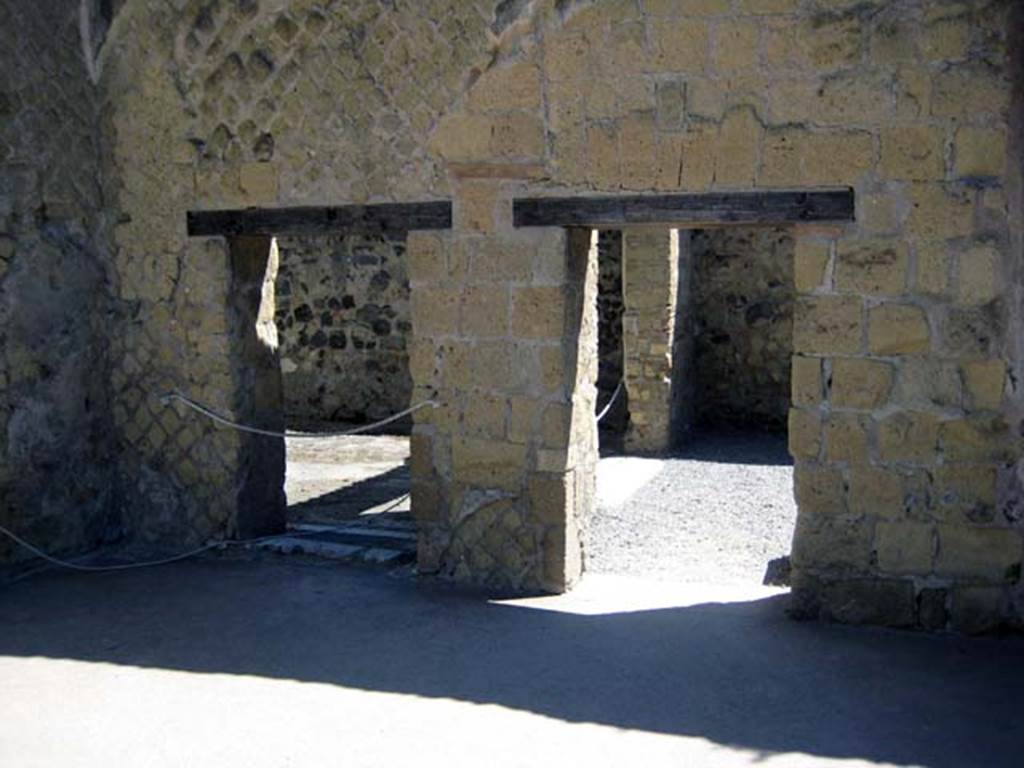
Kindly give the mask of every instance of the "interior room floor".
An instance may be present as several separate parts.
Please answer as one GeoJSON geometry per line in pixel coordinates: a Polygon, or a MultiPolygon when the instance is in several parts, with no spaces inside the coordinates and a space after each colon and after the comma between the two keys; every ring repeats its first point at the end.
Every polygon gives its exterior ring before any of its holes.
{"type": "MultiPolygon", "coordinates": [[[[607,456],[598,465],[598,506],[589,528],[587,570],[667,580],[719,583],[761,583],[768,560],[788,554],[796,515],[792,491],[792,468],[782,434],[719,431],[699,434],[684,452],[661,458],[607,456]]],[[[330,524],[358,519],[368,522],[384,512],[392,520],[408,521],[409,499],[408,436],[360,436],[289,439],[286,486],[290,523],[330,524]]]]}
{"type": "Polygon", "coordinates": [[[588,571],[624,574],[664,580],[718,583],[761,583],[769,560],[789,554],[797,511],[792,491],[793,471],[784,433],[709,431],[695,435],[683,452],[660,458],[612,456],[601,459],[598,468],[598,504],[589,529],[588,571]]]}

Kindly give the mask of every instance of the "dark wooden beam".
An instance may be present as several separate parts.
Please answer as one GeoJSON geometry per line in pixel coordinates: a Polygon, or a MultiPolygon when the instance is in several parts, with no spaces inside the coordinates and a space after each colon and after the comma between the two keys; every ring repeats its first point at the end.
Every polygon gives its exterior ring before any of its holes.
{"type": "Polygon", "coordinates": [[[854,217],[854,194],[851,188],[831,190],[811,191],[766,191],[702,193],[694,194],[579,197],[516,198],[513,204],[514,225],[518,227],[559,226],[617,227],[642,224],[684,225],[745,224],[773,224],[852,221],[854,217]]]}
{"type": "Polygon", "coordinates": [[[188,235],[193,236],[215,236],[264,235],[271,236],[324,234],[342,232],[365,233],[398,232],[421,230],[450,229],[452,224],[452,208],[450,200],[414,203],[397,203],[324,207],[260,208],[201,211],[188,211],[187,216],[188,235]]]}

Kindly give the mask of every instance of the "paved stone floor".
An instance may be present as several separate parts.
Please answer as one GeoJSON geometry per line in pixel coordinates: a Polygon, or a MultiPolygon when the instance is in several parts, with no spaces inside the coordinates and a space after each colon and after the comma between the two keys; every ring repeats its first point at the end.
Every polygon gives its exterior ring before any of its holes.
{"type": "Polygon", "coordinates": [[[104,575],[48,573],[0,589],[0,765],[13,768],[141,766],[238,767],[325,766],[740,766],[1019,766],[1024,739],[1019,722],[1020,691],[1024,689],[1024,639],[1010,637],[962,638],[792,622],[784,617],[784,595],[767,588],[664,583],[592,574],[569,596],[505,601],[363,569],[252,555],[104,575]]]}

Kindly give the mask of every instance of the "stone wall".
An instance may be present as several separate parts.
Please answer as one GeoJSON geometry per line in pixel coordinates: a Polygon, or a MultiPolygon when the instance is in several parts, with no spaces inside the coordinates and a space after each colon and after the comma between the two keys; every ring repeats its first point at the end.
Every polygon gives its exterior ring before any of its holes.
{"type": "Polygon", "coordinates": [[[412,367],[417,399],[435,398],[440,408],[417,412],[412,442],[412,510],[420,526],[419,569],[510,591],[563,591],[575,584],[582,572],[586,520],[593,507],[597,441],[594,416],[597,368],[597,236],[586,230],[512,230],[510,207],[497,205],[504,190],[499,182],[472,180],[460,185],[465,195],[456,210],[455,231],[449,235],[412,234],[409,245],[414,335],[412,367]]]}
{"type": "Polygon", "coordinates": [[[794,303],[792,235],[786,229],[727,227],[720,229],[695,231],[691,243],[693,277],[691,299],[695,329],[693,374],[696,378],[696,418],[699,423],[710,426],[727,424],[784,430],[790,406],[790,381],[794,303]]]}
{"type": "MultiPolygon", "coordinates": [[[[9,32],[0,51],[0,232],[0,524],[56,553],[78,553],[118,536],[120,529],[112,494],[106,327],[107,264],[101,231],[96,92],[83,62],[76,4],[51,0],[29,3],[0,1],[0,28],[9,32]]],[[[0,563],[27,557],[0,536],[0,563]]]]}
{"type": "Polygon", "coordinates": [[[236,532],[243,447],[237,436],[159,400],[159,395],[174,388],[240,420],[254,416],[237,384],[244,381],[248,362],[231,352],[234,316],[227,310],[232,261],[222,238],[188,238],[184,222],[188,209],[432,199],[446,195],[448,180],[428,149],[429,135],[441,115],[490,61],[497,0],[481,3],[362,0],[355,2],[294,1],[157,3],[150,0],[127,0],[113,22],[101,55],[106,201],[112,222],[116,304],[125,308],[125,321],[111,328],[116,433],[123,444],[118,454],[118,486],[130,539],[179,547],[236,532]]]}
{"type": "Polygon", "coordinates": [[[545,18],[542,34],[524,33],[523,56],[483,75],[458,110],[447,115],[432,140],[439,154],[452,164],[515,163],[506,173],[565,190],[709,190],[852,186],[857,198],[856,222],[831,229],[798,228],[795,233],[793,404],[788,424],[800,514],[793,546],[795,613],[847,621],[975,629],[1023,615],[1019,415],[1020,325],[1016,308],[1020,280],[1019,111],[1011,99],[1022,91],[1007,50],[1020,36],[1007,2],[933,3],[911,2],[824,3],[783,0],[679,2],[601,2],[545,18]],[[492,135],[515,136],[515,158],[464,140],[468,127],[491,124],[492,135]],[[521,86],[514,110],[505,94],[511,82],[521,86]]]}
{"type": "Polygon", "coordinates": [[[408,279],[406,271],[404,233],[390,237],[350,236],[278,238],[280,261],[276,291],[276,318],[284,383],[285,409],[290,419],[302,421],[363,421],[379,419],[401,411],[409,405],[412,385],[408,367],[407,338],[411,329],[408,279]]]}
{"type": "MultiPolygon", "coordinates": [[[[812,0],[643,0],[499,2],[158,2],[127,0],[114,22],[100,57],[102,197],[112,227],[114,315],[102,325],[109,342],[119,485],[129,537],[177,545],[237,531],[239,473],[247,451],[235,436],[161,405],[159,394],[176,387],[240,418],[253,418],[245,358],[231,351],[238,315],[229,308],[232,262],[222,239],[188,239],[184,214],[191,208],[317,204],[453,197],[457,220],[444,263],[465,290],[457,305],[475,307],[487,291],[457,271],[474,254],[485,261],[531,238],[509,227],[511,200],[517,195],[852,186],[857,198],[857,221],[837,228],[795,230],[793,404],[789,425],[800,513],[793,551],[796,612],[851,621],[977,629],[1024,615],[1019,425],[1021,364],[1020,84],[1007,52],[1022,37],[1008,2],[819,2],[812,0]]],[[[577,576],[592,457],[593,398],[583,363],[586,322],[574,312],[560,315],[560,326],[494,328],[471,307],[466,328],[448,310],[441,324],[419,328],[415,283],[412,298],[414,332],[430,343],[411,354],[414,380],[424,395],[442,357],[446,406],[421,436],[419,496],[414,499],[425,525],[423,562],[475,581],[565,588],[577,576]],[[541,377],[543,360],[555,365],[550,391],[527,398],[528,419],[513,418],[515,379],[478,385],[509,359],[541,377]],[[462,355],[492,352],[500,341],[505,357],[478,366],[462,355]],[[462,516],[480,500],[508,493],[489,513],[462,516]],[[507,347],[526,341],[531,351],[524,360],[507,347]],[[564,417],[539,416],[557,405],[564,417]]],[[[506,322],[543,293],[573,307],[588,281],[540,275],[507,275],[506,322]]],[[[546,249],[567,236],[546,231],[532,235],[546,249]]]]}

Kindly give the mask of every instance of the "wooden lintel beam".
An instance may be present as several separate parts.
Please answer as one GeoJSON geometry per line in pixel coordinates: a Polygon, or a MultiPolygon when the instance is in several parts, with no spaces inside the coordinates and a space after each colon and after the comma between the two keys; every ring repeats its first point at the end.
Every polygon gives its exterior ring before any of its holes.
{"type": "Polygon", "coordinates": [[[851,188],[814,191],[777,191],[719,192],[689,194],[574,197],[518,198],[513,201],[513,218],[515,227],[559,226],[618,227],[631,225],[654,224],[684,226],[726,224],[774,224],[853,221],[854,215],[854,194],[851,188]]]}
{"type": "Polygon", "coordinates": [[[450,229],[452,224],[452,208],[450,200],[413,203],[395,203],[322,207],[256,208],[202,211],[188,211],[187,216],[188,235],[193,236],[230,236],[253,235],[284,236],[289,235],[313,235],[345,232],[360,233],[405,232],[416,230],[450,229]]]}

